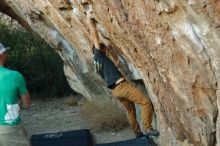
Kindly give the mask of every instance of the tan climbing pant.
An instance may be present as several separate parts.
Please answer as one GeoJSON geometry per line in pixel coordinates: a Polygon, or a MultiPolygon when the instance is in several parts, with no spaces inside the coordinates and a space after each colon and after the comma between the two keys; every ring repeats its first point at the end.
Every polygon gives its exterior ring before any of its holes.
{"type": "Polygon", "coordinates": [[[123,104],[127,111],[128,115],[128,119],[130,123],[132,129],[136,134],[141,132],[141,130],[138,122],[136,116],[136,111],[134,103],[136,103],[140,105],[141,107],[141,112],[144,128],[145,131],[147,131],[151,129],[152,128],[151,124],[152,120],[153,108],[152,104],[149,98],[150,97],[145,96],[139,89],[129,83],[125,81],[125,82],[120,83],[113,89],[112,90],[113,95],[123,104]]]}
{"type": "Polygon", "coordinates": [[[25,135],[25,131],[22,125],[12,126],[1,126],[0,124],[0,146],[30,146],[29,142],[26,137],[25,135]]]}

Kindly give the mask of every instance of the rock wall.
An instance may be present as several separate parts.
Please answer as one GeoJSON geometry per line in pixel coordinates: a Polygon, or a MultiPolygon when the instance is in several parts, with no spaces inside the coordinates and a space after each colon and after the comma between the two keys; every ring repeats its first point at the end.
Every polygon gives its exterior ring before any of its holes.
{"type": "Polygon", "coordinates": [[[116,62],[119,59],[121,63],[120,69],[128,80],[132,80],[143,79],[145,86],[154,105],[155,111],[157,118],[157,127],[160,132],[160,137],[157,139],[158,145],[165,146],[209,146],[220,145],[220,120],[218,113],[220,106],[220,92],[219,88],[220,78],[220,8],[220,1],[216,0],[150,0],[146,1],[140,0],[94,0],[88,1],[92,4],[86,4],[87,0],[1,0],[0,5],[0,11],[10,16],[16,20],[29,30],[37,33],[55,48],[65,62],[64,69],[69,82],[73,89],[89,98],[94,98],[98,96],[108,97],[110,93],[101,79],[93,72],[92,65],[92,55],[91,51],[92,43],[89,37],[89,30],[85,20],[86,17],[84,11],[91,8],[93,9],[95,18],[97,20],[99,33],[101,41],[113,47],[109,51],[114,57],[116,62]]]}
{"type": "Polygon", "coordinates": [[[6,15],[0,12],[0,23],[4,24],[11,27],[15,29],[22,29],[22,27],[17,21],[6,15]]]}

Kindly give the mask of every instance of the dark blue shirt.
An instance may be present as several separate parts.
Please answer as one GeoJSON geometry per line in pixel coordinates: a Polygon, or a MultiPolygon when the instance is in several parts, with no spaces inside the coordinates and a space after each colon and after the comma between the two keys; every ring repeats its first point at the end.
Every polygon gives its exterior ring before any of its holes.
{"type": "Polygon", "coordinates": [[[94,56],[93,58],[94,62],[94,66],[95,72],[100,74],[102,78],[106,81],[107,85],[107,87],[109,87],[114,84],[115,84],[116,81],[122,77],[122,75],[115,65],[114,64],[111,59],[110,59],[103,53],[98,49],[94,48],[94,56]]]}

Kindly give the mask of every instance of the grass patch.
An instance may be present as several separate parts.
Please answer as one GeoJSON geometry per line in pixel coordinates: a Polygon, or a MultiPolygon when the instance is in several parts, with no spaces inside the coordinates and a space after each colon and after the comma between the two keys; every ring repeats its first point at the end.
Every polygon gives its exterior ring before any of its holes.
{"type": "Polygon", "coordinates": [[[64,104],[71,106],[75,106],[78,105],[78,99],[72,96],[68,96],[70,97],[64,99],[64,104]]]}
{"type": "Polygon", "coordinates": [[[125,112],[116,105],[112,103],[110,102],[112,101],[103,100],[95,99],[97,100],[86,101],[82,104],[80,110],[80,114],[82,118],[90,129],[98,131],[118,130],[122,129],[123,128],[128,125],[128,121],[125,112]]]}

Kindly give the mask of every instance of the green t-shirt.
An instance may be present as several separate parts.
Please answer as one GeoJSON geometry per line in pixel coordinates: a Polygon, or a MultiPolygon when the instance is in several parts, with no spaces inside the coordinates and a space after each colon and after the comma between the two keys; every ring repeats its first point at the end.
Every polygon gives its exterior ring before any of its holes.
{"type": "Polygon", "coordinates": [[[20,124],[21,120],[19,114],[20,107],[18,101],[19,103],[19,97],[27,93],[27,90],[24,78],[19,72],[8,69],[0,66],[0,125],[7,125],[11,126],[15,125],[20,124]]]}

